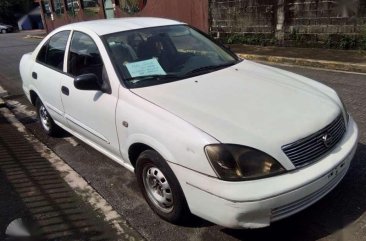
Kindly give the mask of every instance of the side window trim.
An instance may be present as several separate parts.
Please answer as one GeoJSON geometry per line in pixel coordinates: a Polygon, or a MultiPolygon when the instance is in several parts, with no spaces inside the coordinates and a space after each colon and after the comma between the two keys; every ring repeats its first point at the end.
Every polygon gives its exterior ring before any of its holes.
{"type": "Polygon", "coordinates": [[[69,52],[71,45],[72,38],[74,34],[75,30],[71,30],[69,35],[65,51],[64,61],[63,72],[69,76],[73,76],[68,73],[68,62],[69,54],[70,54],[69,52]]]}

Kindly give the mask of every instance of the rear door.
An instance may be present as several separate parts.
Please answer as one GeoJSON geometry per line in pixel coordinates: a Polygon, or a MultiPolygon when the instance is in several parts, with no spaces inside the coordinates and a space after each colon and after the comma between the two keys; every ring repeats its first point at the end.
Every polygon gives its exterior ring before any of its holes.
{"type": "Polygon", "coordinates": [[[67,42],[69,37],[70,31],[62,31],[55,34],[47,41],[45,43],[40,50],[36,58],[36,62],[32,71],[32,77],[40,98],[49,113],[57,124],[67,125],[64,116],[64,110],[61,99],[61,81],[66,77],[67,77],[63,71],[64,65],[64,59],[67,42]]]}

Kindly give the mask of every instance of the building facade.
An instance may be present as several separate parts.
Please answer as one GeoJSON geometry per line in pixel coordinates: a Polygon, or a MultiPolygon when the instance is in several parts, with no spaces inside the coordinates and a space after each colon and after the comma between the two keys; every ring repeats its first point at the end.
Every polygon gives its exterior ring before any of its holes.
{"type": "Polygon", "coordinates": [[[229,43],[260,44],[276,44],[296,46],[307,46],[337,48],[359,48],[366,49],[366,0],[226,0],[34,0],[40,3],[41,7],[44,26],[48,32],[60,26],[68,23],[106,18],[138,16],[170,18],[190,24],[206,32],[229,43]]]}
{"type": "Polygon", "coordinates": [[[188,23],[204,31],[208,32],[208,0],[186,0],[182,1],[172,0],[36,0],[34,1],[40,3],[44,25],[47,32],[49,32],[58,27],[70,23],[98,19],[136,16],[157,17],[169,18],[188,23]]]}
{"type": "Polygon", "coordinates": [[[282,42],[286,44],[302,46],[305,44],[312,44],[315,46],[338,47],[343,48],[352,48],[359,44],[366,46],[366,0],[254,0],[209,0],[209,21],[210,31],[212,35],[227,39],[231,42],[260,44],[264,43],[282,42]]]}

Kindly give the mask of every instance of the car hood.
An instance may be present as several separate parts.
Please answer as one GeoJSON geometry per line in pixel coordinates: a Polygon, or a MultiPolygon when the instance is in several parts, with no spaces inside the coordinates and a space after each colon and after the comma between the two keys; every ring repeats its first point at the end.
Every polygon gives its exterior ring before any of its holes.
{"type": "Polygon", "coordinates": [[[245,145],[261,149],[265,147],[269,151],[300,139],[317,131],[329,124],[341,111],[339,105],[325,93],[309,84],[312,80],[284,71],[245,60],[231,67],[199,76],[165,84],[141,88],[131,89],[132,92],[161,107],[190,123],[223,143],[231,143],[245,145]]]}

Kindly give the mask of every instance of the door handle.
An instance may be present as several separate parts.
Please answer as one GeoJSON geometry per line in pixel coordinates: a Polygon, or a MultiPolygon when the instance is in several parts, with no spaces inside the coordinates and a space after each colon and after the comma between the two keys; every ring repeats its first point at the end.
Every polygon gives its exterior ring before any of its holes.
{"type": "Polygon", "coordinates": [[[69,95],[69,89],[67,87],[63,86],[61,88],[62,93],[67,96],[69,95]]]}
{"type": "Polygon", "coordinates": [[[36,72],[32,72],[32,77],[33,79],[37,79],[37,73],[36,72]]]}

